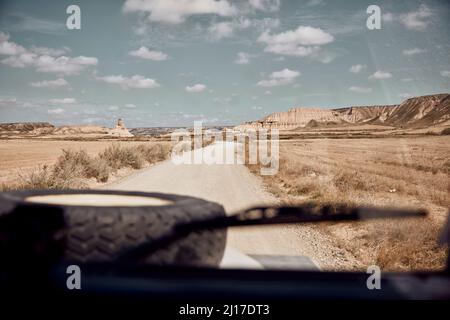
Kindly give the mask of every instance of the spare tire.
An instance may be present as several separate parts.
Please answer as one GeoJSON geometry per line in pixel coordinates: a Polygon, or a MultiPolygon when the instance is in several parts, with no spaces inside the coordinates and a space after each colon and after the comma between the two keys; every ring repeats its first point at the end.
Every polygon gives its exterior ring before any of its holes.
{"type": "MultiPolygon", "coordinates": [[[[147,244],[168,233],[177,225],[192,222],[201,221],[226,215],[221,205],[193,197],[156,193],[128,192],[96,190],[34,190],[28,191],[0,193],[0,257],[10,265],[28,260],[52,262],[56,261],[81,263],[94,262],[112,262],[123,253],[144,244],[147,244]]],[[[218,266],[223,256],[226,240],[226,229],[221,229],[192,232],[173,243],[150,254],[139,261],[148,264],[218,266]]],[[[137,261],[124,261],[132,264],[137,261]]]]}

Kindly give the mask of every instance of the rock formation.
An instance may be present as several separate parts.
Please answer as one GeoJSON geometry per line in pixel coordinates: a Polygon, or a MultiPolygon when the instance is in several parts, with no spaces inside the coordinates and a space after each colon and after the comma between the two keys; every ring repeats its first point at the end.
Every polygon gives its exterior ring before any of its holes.
{"type": "Polygon", "coordinates": [[[6,123],[0,124],[0,136],[28,136],[32,137],[47,136],[81,137],[128,137],[133,137],[133,133],[132,135],[125,126],[122,119],[118,119],[116,126],[110,129],[106,127],[95,125],[77,125],[55,126],[46,122],[33,122],[11,123],[6,123]]]}
{"type": "Polygon", "coordinates": [[[276,128],[282,130],[291,130],[299,128],[312,127],[317,127],[322,125],[359,124],[367,123],[388,125],[398,127],[425,127],[440,124],[450,124],[450,94],[437,94],[435,95],[421,96],[408,99],[398,105],[374,106],[354,106],[343,108],[334,109],[320,108],[293,108],[285,112],[276,112],[271,114],[260,120],[247,122],[235,128],[239,130],[263,128],[276,128]]]}
{"type": "Polygon", "coordinates": [[[119,118],[115,127],[109,130],[109,134],[113,136],[122,137],[131,137],[134,135],[132,134],[131,134],[125,126],[123,120],[119,118]]]}
{"type": "Polygon", "coordinates": [[[55,126],[47,122],[23,122],[19,123],[6,123],[0,124],[0,131],[5,131],[17,133],[22,133],[29,132],[40,129],[52,130],[56,127],[55,126]]]}

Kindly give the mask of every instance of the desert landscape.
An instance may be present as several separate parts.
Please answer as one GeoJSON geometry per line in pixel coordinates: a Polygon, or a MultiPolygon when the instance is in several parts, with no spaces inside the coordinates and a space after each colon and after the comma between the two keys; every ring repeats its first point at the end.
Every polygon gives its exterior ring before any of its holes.
{"type": "MultiPolygon", "coordinates": [[[[97,126],[56,126],[46,123],[16,123],[0,124],[0,182],[3,190],[60,188],[108,188],[122,190],[153,191],[187,194],[219,202],[231,213],[261,203],[272,205],[298,205],[312,201],[320,203],[343,203],[387,207],[426,208],[430,214],[427,218],[399,221],[384,220],[374,222],[328,223],[313,225],[262,227],[256,230],[243,228],[229,231],[229,244],[247,254],[266,254],[307,255],[323,269],[352,270],[361,269],[370,264],[378,264],[385,270],[441,269],[445,264],[446,248],[438,245],[437,241],[446,219],[450,203],[450,94],[440,94],[409,99],[396,106],[353,107],[334,109],[295,108],[270,115],[263,119],[236,126],[232,130],[243,133],[259,128],[280,129],[279,171],[276,175],[260,176],[259,165],[249,164],[245,166],[209,165],[176,167],[168,161],[174,142],[170,140],[170,134],[176,128],[141,128],[128,130],[120,118],[113,129],[97,126]]],[[[230,129],[219,127],[222,132],[230,129]]]]}
{"type": "Polygon", "coordinates": [[[113,129],[97,126],[70,126],[56,127],[48,123],[18,123],[0,124],[1,133],[0,144],[0,185],[2,190],[61,188],[87,188],[96,186],[129,174],[133,170],[139,169],[165,159],[169,157],[171,143],[166,141],[155,141],[151,139],[126,140],[134,136],[125,127],[120,118],[113,129]]]}
{"type": "MultiPolygon", "coordinates": [[[[332,223],[315,226],[335,244],[346,251],[362,266],[374,263],[388,270],[439,269],[445,265],[446,249],[437,245],[437,240],[445,223],[450,205],[450,181],[449,176],[450,136],[422,136],[422,137],[354,139],[304,139],[280,141],[280,172],[276,175],[262,177],[269,191],[287,205],[299,205],[310,202],[331,203],[340,203],[384,207],[425,208],[431,213],[427,218],[419,219],[348,223],[332,223]]],[[[259,168],[249,164],[252,173],[259,174],[259,168]]]]}
{"type": "MultiPolygon", "coordinates": [[[[299,205],[311,201],[325,203],[342,203],[386,207],[409,207],[426,208],[431,214],[425,219],[413,219],[409,221],[384,221],[365,223],[348,223],[324,224],[318,227],[333,243],[349,252],[351,257],[363,265],[374,263],[388,270],[439,269],[445,265],[446,249],[436,243],[445,222],[450,204],[450,96],[446,93],[409,99],[398,105],[389,106],[353,107],[332,110],[308,109],[304,112],[299,108],[270,115],[261,120],[247,123],[241,126],[245,130],[263,127],[280,128],[280,172],[276,175],[262,177],[269,191],[277,196],[280,201],[288,205],[299,205]]],[[[259,168],[254,165],[247,165],[254,174],[259,174],[259,168]]]]}

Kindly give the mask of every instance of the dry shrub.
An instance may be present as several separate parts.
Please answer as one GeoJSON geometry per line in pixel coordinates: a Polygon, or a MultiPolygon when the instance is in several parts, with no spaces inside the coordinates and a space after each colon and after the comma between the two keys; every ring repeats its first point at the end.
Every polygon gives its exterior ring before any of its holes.
{"type": "Polygon", "coordinates": [[[111,168],[115,170],[119,169],[123,167],[130,167],[134,169],[139,169],[143,167],[145,161],[142,155],[136,148],[130,147],[125,147],[117,144],[113,144],[105,149],[102,153],[99,154],[100,159],[105,160],[111,168]]]}
{"type": "Polygon", "coordinates": [[[111,172],[112,171],[107,162],[107,161],[98,157],[99,158],[95,158],[92,162],[88,164],[86,168],[85,167],[86,178],[94,178],[99,182],[107,182],[109,178],[109,176],[111,172]]]}
{"type": "Polygon", "coordinates": [[[88,155],[85,150],[80,150],[76,151],[72,150],[63,150],[63,154],[59,158],[53,168],[53,175],[62,179],[78,178],[76,179],[88,178],[86,179],[94,178],[100,182],[105,182],[108,180],[110,172],[111,171],[106,161],[100,158],[94,158],[88,155]]]}
{"type": "Polygon", "coordinates": [[[357,190],[372,191],[376,190],[377,186],[370,180],[368,176],[364,176],[357,171],[349,172],[350,171],[340,170],[333,178],[333,182],[337,189],[341,192],[347,192],[351,190],[357,190]]]}
{"type": "Polygon", "coordinates": [[[443,247],[438,244],[438,239],[442,229],[435,223],[426,219],[420,219],[420,221],[415,220],[408,220],[400,221],[394,224],[384,225],[385,229],[382,233],[383,237],[381,242],[377,251],[376,262],[382,269],[391,271],[418,270],[440,269],[445,263],[447,248],[443,247]]]}
{"type": "MultiPolygon", "coordinates": [[[[417,269],[436,270],[445,266],[445,249],[436,245],[440,227],[442,226],[441,212],[450,206],[450,165],[448,149],[441,147],[448,142],[443,138],[427,137],[420,140],[415,138],[410,140],[387,139],[355,140],[337,140],[332,143],[318,139],[311,142],[282,142],[280,149],[280,168],[277,175],[262,177],[269,190],[286,205],[300,205],[311,200],[319,204],[340,203],[356,205],[388,207],[419,206],[429,209],[431,215],[428,219],[407,221],[399,220],[380,221],[376,223],[356,222],[336,224],[319,224],[314,227],[331,238],[338,247],[345,249],[363,265],[378,264],[385,270],[412,270],[417,269]]],[[[259,165],[247,165],[253,173],[259,174],[259,165]]]]}
{"type": "Polygon", "coordinates": [[[108,147],[96,157],[89,156],[85,150],[62,150],[62,154],[53,166],[46,166],[40,167],[28,174],[20,177],[20,182],[14,185],[5,186],[1,186],[1,191],[7,191],[27,189],[57,189],[80,188],[87,188],[86,179],[94,178],[98,182],[107,182],[112,172],[124,167],[130,167],[134,169],[139,169],[143,167],[146,161],[151,164],[163,160],[167,157],[169,147],[165,148],[159,144],[149,146],[145,145],[126,147],[116,144],[108,147]]]}
{"type": "Polygon", "coordinates": [[[52,174],[56,177],[72,179],[70,178],[74,177],[85,177],[85,168],[93,161],[86,151],[82,150],[77,151],[71,150],[64,150],[63,148],[62,153],[63,153],[58,159],[55,165],[54,165],[52,174]]]}
{"type": "Polygon", "coordinates": [[[307,181],[301,180],[301,182],[297,183],[295,186],[295,193],[300,195],[303,194],[307,194],[312,193],[312,192],[317,190],[317,185],[312,181],[307,181]]]}
{"type": "Polygon", "coordinates": [[[22,190],[31,189],[57,189],[80,188],[84,188],[85,184],[81,180],[79,176],[74,173],[67,170],[62,171],[58,171],[58,173],[55,173],[54,168],[47,166],[42,166],[33,171],[26,176],[21,176],[21,182],[14,188],[22,190]]]}
{"type": "Polygon", "coordinates": [[[136,147],[137,152],[141,154],[145,161],[146,161],[151,164],[154,163],[161,161],[166,159],[167,155],[167,150],[164,150],[163,146],[160,144],[155,144],[149,145],[141,144],[136,147]]]}

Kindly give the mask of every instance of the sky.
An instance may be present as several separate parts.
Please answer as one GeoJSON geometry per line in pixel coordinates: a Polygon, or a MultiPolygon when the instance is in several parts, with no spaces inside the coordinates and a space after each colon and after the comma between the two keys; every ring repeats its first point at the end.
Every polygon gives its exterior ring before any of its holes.
{"type": "Polygon", "coordinates": [[[369,15],[366,10],[374,1],[307,0],[303,1],[273,0],[128,0],[49,1],[0,0],[0,122],[47,121],[57,125],[68,124],[94,124],[112,126],[117,118],[123,118],[127,127],[192,126],[195,121],[203,121],[204,125],[232,125],[260,118],[275,111],[285,111],[294,107],[334,108],[351,106],[396,104],[411,96],[450,92],[450,4],[447,0],[419,1],[375,1],[381,11],[381,29],[371,30],[365,25],[369,15]],[[81,14],[81,30],[67,29],[67,7],[78,4],[81,14]]]}

